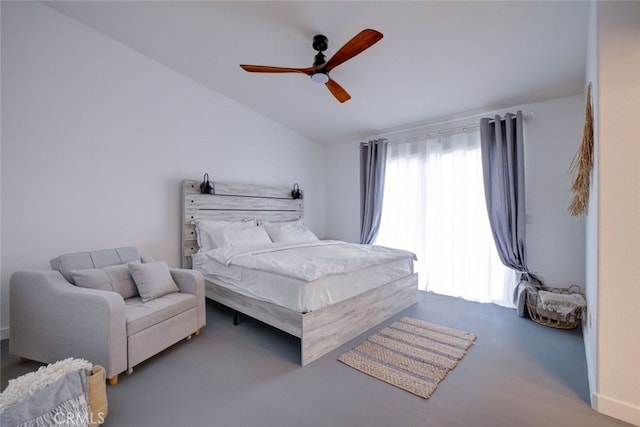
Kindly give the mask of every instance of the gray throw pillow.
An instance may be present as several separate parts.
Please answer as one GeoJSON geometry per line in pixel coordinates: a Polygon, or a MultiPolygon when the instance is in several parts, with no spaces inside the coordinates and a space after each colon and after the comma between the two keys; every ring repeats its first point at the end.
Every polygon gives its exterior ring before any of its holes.
{"type": "Polygon", "coordinates": [[[77,286],[94,289],[117,292],[125,299],[127,299],[138,295],[138,291],[136,287],[127,264],[120,264],[96,269],[70,270],[69,273],[73,281],[77,286]]]}
{"type": "Polygon", "coordinates": [[[138,290],[135,284],[129,268],[127,264],[120,264],[101,268],[109,275],[109,276],[113,290],[121,295],[125,299],[137,296],[138,294],[138,290]]]}
{"type": "Polygon", "coordinates": [[[133,277],[136,286],[140,295],[142,302],[146,302],[170,293],[178,292],[179,289],[172,277],[167,263],[163,261],[149,263],[130,263],[129,268],[133,277]]]}
{"type": "Polygon", "coordinates": [[[93,289],[97,289],[107,291],[113,291],[110,279],[106,271],[99,269],[88,269],[84,270],[70,270],[69,273],[75,285],[81,287],[93,289]]]}

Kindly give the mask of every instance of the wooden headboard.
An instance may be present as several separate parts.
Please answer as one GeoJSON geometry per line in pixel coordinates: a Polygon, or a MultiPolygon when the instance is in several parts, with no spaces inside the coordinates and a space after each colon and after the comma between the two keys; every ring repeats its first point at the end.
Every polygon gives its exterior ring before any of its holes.
{"type": "Polygon", "coordinates": [[[198,219],[233,220],[241,220],[251,218],[268,221],[292,221],[304,218],[304,206],[303,199],[292,199],[291,195],[292,187],[279,187],[239,184],[215,183],[215,194],[200,194],[200,181],[190,180],[184,180],[182,190],[183,203],[182,208],[182,268],[191,268],[191,255],[198,251],[196,231],[192,221],[198,219]]]}

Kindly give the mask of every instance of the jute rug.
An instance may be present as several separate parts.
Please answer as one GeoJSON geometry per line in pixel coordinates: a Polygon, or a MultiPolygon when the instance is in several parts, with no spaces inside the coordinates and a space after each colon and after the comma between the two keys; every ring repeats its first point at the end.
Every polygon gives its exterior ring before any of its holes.
{"type": "Polygon", "coordinates": [[[437,386],[463,357],[476,338],[474,334],[430,323],[417,319],[405,317],[378,332],[351,350],[339,356],[338,360],[366,374],[427,399],[435,391],[437,386]]]}

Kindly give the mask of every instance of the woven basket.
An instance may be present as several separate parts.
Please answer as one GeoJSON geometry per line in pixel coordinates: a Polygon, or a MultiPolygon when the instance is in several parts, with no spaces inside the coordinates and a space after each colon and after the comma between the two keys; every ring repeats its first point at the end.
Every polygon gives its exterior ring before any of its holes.
{"type": "MultiPolygon", "coordinates": [[[[578,307],[566,315],[562,315],[558,313],[538,308],[539,297],[538,292],[527,291],[527,295],[526,304],[529,315],[532,320],[542,325],[562,329],[574,329],[581,323],[582,315],[585,308],[578,307]]],[[[568,288],[540,287],[537,289],[560,294],[579,294],[583,296],[578,286],[573,285],[568,288]]]]}
{"type": "Polygon", "coordinates": [[[106,373],[104,368],[99,365],[94,365],[90,374],[87,379],[88,385],[89,423],[90,426],[97,426],[103,424],[106,418],[108,411],[108,406],[106,390],[106,373]]]}

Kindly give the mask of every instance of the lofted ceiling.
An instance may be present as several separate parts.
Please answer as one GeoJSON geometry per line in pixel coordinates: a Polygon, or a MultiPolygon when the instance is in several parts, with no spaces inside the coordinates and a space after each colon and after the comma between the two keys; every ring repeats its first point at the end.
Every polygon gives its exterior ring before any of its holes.
{"type": "Polygon", "coordinates": [[[350,141],[401,127],[581,93],[584,86],[589,5],[588,1],[520,1],[504,2],[482,1],[386,1],[316,1],[54,1],[45,4],[162,64],[246,106],[319,143],[334,143],[350,141]],[[292,67],[306,67],[312,64],[315,52],[311,45],[314,34],[323,34],[329,38],[328,57],[364,28],[376,29],[385,35],[382,40],[364,52],[334,69],[330,76],[348,91],[352,99],[341,105],[323,85],[314,83],[304,74],[266,74],[248,73],[239,68],[240,63],[292,67]]]}

